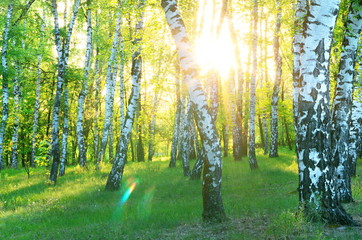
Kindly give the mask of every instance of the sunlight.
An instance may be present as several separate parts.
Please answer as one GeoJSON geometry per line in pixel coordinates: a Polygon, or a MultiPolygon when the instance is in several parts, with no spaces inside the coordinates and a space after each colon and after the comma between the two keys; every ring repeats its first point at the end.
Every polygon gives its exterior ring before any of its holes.
{"type": "Polygon", "coordinates": [[[227,22],[224,22],[218,38],[213,33],[204,31],[202,35],[196,40],[195,45],[195,51],[196,59],[201,69],[201,73],[205,74],[212,69],[217,69],[222,76],[227,76],[230,70],[235,67],[233,47],[230,36],[229,30],[227,26],[227,22]]]}

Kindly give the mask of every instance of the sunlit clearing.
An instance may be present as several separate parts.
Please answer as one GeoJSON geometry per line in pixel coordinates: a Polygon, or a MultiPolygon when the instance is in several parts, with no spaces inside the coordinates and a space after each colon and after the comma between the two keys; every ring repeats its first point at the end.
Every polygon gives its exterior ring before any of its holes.
{"type": "Polygon", "coordinates": [[[194,49],[196,60],[201,70],[201,74],[205,74],[212,69],[216,69],[223,76],[227,76],[230,70],[235,67],[235,59],[233,46],[228,25],[229,23],[226,17],[220,27],[221,1],[216,2],[212,1],[200,0],[199,6],[197,23],[198,29],[197,28],[198,35],[195,41],[195,49],[194,49]]]}

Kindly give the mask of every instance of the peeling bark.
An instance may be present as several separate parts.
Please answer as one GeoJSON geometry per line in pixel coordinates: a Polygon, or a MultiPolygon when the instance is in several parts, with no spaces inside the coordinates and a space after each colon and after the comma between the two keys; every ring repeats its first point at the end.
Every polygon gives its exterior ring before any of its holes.
{"type": "Polygon", "coordinates": [[[337,195],[334,174],[335,170],[332,163],[332,154],[330,141],[331,123],[331,116],[329,108],[330,97],[329,92],[330,88],[329,69],[330,50],[333,37],[333,31],[339,8],[339,0],[321,0],[307,6],[309,10],[304,19],[305,27],[303,30],[303,39],[301,40],[304,44],[299,55],[300,63],[295,67],[300,67],[299,70],[300,75],[296,75],[296,84],[298,96],[296,121],[297,137],[297,151],[299,171],[299,199],[300,205],[309,216],[335,224],[352,225],[356,224],[351,217],[345,211],[339,201],[337,195]]]}
{"type": "Polygon", "coordinates": [[[337,186],[337,191],[341,202],[352,202],[351,176],[350,171],[350,165],[348,158],[351,119],[352,111],[352,94],[353,90],[354,68],[356,64],[357,51],[360,33],[362,28],[362,11],[360,1],[353,1],[350,7],[345,27],[346,31],[342,44],[342,48],[339,72],[337,76],[337,83],[334,96],[332,118],[331,142],[332,156],[335,169],[336,167],[335,179],[337,186]]]}

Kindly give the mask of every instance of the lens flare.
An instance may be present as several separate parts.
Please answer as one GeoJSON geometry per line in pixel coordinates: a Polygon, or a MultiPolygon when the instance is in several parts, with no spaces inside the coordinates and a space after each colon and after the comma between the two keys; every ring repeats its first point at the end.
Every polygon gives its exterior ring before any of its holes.
{"type": "Polygon", "coordinates": [[[138,181],[133,178],[131,178],[126,182],[128,182],[128,186],[125,192],[122,196],[119,203],[121,205],[125,204],[126,202],[129,198],[131,194],[135,189],[137,185],[137,183],[138,181]]]}
{"type": "Polygon", "coordinates": [[[139,203],[138,208],[138,214],[139,218],[143,219],[148,218],[151,214],[152,204],[155,188],[153,185],[152,187],[146,190],[142,198],[139,203]]]}

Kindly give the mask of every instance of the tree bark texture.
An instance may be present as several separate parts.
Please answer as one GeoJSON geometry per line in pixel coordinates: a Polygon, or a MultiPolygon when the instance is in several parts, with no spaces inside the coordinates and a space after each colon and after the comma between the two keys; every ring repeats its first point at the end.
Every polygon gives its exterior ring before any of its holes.
{"type": "Polygon", "coordinates": [[[0,126],[0,170],[4,168],[4,162],[3,158],[4,150],[4,141],[7,123],[8,118],[9,114],[9,97],[8,80],[9,76],[8,69],[8,59],[7,54],[11,20],[13,12],[13,5],[11,2],[8,7],[3,35],[2,47],[1,58],[2,67],[1,71],[2,77],[2,116],[0,126]]]}
{"type": "Polygon", "coordinates": [[[203,181],[203,220],[206,222],[220,222],[225,220],[226,218],[221,195],[222,170],[222,156],[221,147],[217,133],[216,128],[207,105],[207,99],[200,82],[197,78],[197,73],[196,64],[191,49],[191,45],[188,39],[185,26],[178,10],[177,5],[175,0],[162,0],[161,4],[164,10],[167,22],[170,28],[173,37],[175,41],[182,70],[184,74],[184,80],[188,88],[189,95],[194,107],[198,129],[202,140],[204,149],[207,154],[204,164],[203,181]]]}
{"type": "Polygon", "coordinates": [[[57,179],[58,172],[60,160],[59,128],[59,119],[61,99],[62,91],[66,73],[68,62],[70,41],[74,25],[80,4],[80,0],[75,0],[74,4],[72,17],[70,22],[68,26],[66,37],[64,42],[62,41],[61,36],[59,24],[59,20],[56,0],[52,0],[52,10],[54,17],[54,29],[55,43],[58,55],[58,70],[56,88],[53,111],[52,120],[52,150],[51,154],[53,159],[53,161],[50,173],[50,180],[56,183],[57,179]]]}
{"type": "Polygon", "coordinates": [[[299,197],[300,205],[309,216],[331,223],[338,224],[355,224],[353,220],[345,211],[341,205],[337,196],[332,159],[330,139],[331,127],[331,119],[329,107],[330,97],[329,92],[330,88],[329,69],[330,50],[333,37],[333,32],[339,8],[339,0],[320,0],[312,2],[308,7],[309,11],[306,14],[304,20],[305,27],[302,33],[304,43],[299,54],[300,64],[294,67],[300,67],[300,75],[296,75],[297,87],[297,97],[298,101],[297,108],[296,126],[297,132],[297,151],[299,171],[299,197]]]}
{"type": "Polygon", "coordinates": [[[97,157],[97,166],[103,160],[110,132],[111,121],[113,121],[114,96],[115,91],[116,75],[118,66],[117,55],[118,50],[117,49],[119,44],[121,27],[122,23],[121,10],[120,8],[117,13],[116,23],[116,27],[113,39],[113,42],[111,52],[108,63],[106,81],[106,100],[105,113],[101,143],[100,149],[99,149],[97,157]]]}
{"type": "Polygon", "coordinates": [[[18,168],[18,146],[19,138],[20,116],[20,102],[21,94],[20,85],[20,81],[19,77],[21,76],[20,65],[20,63],[16,61],[15,64],[15,73],[13,85],[14,103],[14,113],[13,128],[11,152],[11,164],[12,168],[18,168]]]}
{"type": "Polygon", "coordinates": [[[362,26],[362,11],[360,1],[356,0],[351,3],[345,27],[346,31],[342,44],[342,49],[339,69],[333,104],[331,137],[333,162],[336,169],[335,178],[337,186],[337,191],[341,202],[352,202],[351,176],[350,163],[348,160],[349,144],[349,137],[351,121],[352,109],[353,81],[355,73],[354,68],[355,68],[359,38],[362,26]]]}
{"type": "MultiPolygon", "coordinates": [[[[138,38],[133,42],[137,47],[136,51],[132,54],[132,67],[131,71],[132,77],[132,91],[130,97],[126,115],[124,124],[123,125],[120,138],[118,144],[117,154],[116,156],[110,173],[109,173],[105,189],[113,191],[119,189],[123,174],[123,172],[127,157],[127,152],[132,130],[132,128],[137,111],[139,107],[140,92],[141,84],[142,63],[141,48],[139,45],[142,39],[138,38]]],[[[139,33],[143,30],[143,12],[136,26],[136,32],[139,33]]],[[[140,7],[144,6],[144,0],[141,0],[140,7]]]]}

